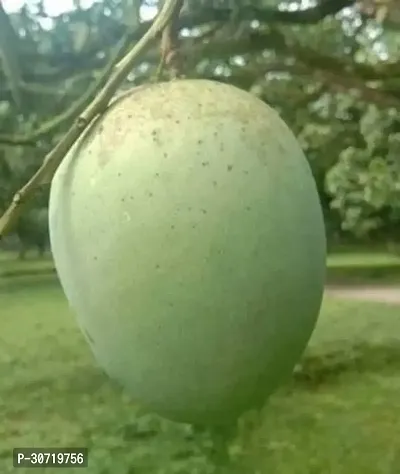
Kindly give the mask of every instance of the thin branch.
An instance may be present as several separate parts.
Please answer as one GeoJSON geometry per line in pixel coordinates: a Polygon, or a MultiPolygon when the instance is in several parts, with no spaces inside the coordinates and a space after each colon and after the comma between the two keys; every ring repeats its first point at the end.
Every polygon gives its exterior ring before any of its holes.
{"type": "MultiPolygon", "coordinates": [[[[264,32],[252,32],[236,39],[229,40],[218,38],[208,43],[203,43],[197,38],[188,39],[181,42],[180,54],[186,58],[188,69],[193,69],[200,57],[215,58],[221,58],[234,55],[244,54],[249,51],[255,52],[267,49],[271,49],[284,56],[290,56],[311,68],[337,76],[335,80],[344,86],[344,83],[349,84],[349,88],[356,88],[362,90],[361,95],[365,99],[380,105],[392,105],[398,107],[397,89],[385,90],[385,84],[380,89],[368,87],[368,81],[377,78],[385,80],[388,76],[393,79],[400,76],[400,62],[372,66],[364,64],[355,64],[336,57],[321,55],[318,51],[289,42],[279,30],[276,29],[264,32]],[[345,78],[340,79],[345,71],[345,78]]],[[[32,135],[25,136],[7,135],[0,135],[0,143],[31,146],[43,133],[51,132],[51,124],[57,126],[62,125],[63,121],[57,117],[52,122],[44,125],[32,135]]],[[[159,55],[156,50],[152,50],[142,59],[149,62],[157,62],[159,55]]],[[[72,118],[75,114],[71,111],[72,118]]],[[[99,87],[95,85],[95,90],[99,87]]]]}
{"type": "MultiPolygon", "coordinates": [[[[276,61],[247,69],[241,67],[237,68],[232,68],[232,74],[226,77],[213,74],[206,76],[210,79],[237,84],[238,83],[243,87],[249,88],[258,80],[269,73],[280,73],[285,72],[290,74],[294,77],[301,77],[318,82],[324,85],[327,90],[338,92],[345,92],[354,91],[357,95],[359,99],[368,103],[373,103],[380,108],[395,107],[400,108],[400,100],[380,90],[369,87],[360,79],[352,76],[343,75],[324,69],[312,67],[304,63],[298,61],[293,64],[288,64],[283,61],[276,61]]],[[[305,95],[305,100],[309,101],[309,95],[305,95]]]]}
{"type": "Polygon", "coordinates": [[[161,76],[164,66],[170,70],[172,77],[177,77],[181,70],[180,57],[178,49],[179,49],[179,29],[178,25],[179,17],[179,13],[183,5],[183,0],[179,0],[179,5],[177,8],[177,14],[172,17],[171,20],[162,33],[161,44],[161,59],[156,74],[156,78],[158,81],[161,76]]]}
{"type": "MultiPolygon", "coordinates": [[[[355,88],[361,90],[361,96],[366,100],[381,106],[399,106],[399,100],[396,89],[385,88],[386,78],[390,76],[392,81],[400,76],[400,63],[381,64],[374,66],[362,64],[355,64],[342,59],[322,55],[316,50],[289,43],[281,32],[275,29],[273,31],[259,32],[254,32],[232,40],[217,38],[212,42],[203,43],[197,38],[188,39],[181,42],[180,53],[186,60],[188,69],[193,69],[200,58],[204,57],[218,59],[234,55],[244,54],[250,50],[254,53],[268,48],[277,52],[285,57],[289,56],[316,71],[329,73],[331,78],[335,76],[335,82],[341,84],[341,90],[347,83],[349,88],[355,88]],[[383,79],[385,83],[379,88],[368,87],[368,81],[375,78],[383,79]]],[[[0,144],[32,146],[42,133],[46,134],[51,131],[51,125],[60,126],[63,122],[61,115],[43,126],[31,135],[23,136],[11,135],[0,135],[0,144]]],[[[156,50],[152,50],[142,58],[150,63],[157,62],[159,55],[156,50]]],[[[70,108],[64,115],[67,119],[76,115],[70,108]]],[[[94,89],[98,89],[98,85],[94,84],[94,89]]],[[[220,25],[217,23],[212,31],[220,25]]]]}
{"type": "MultiPolygon", "coordinates": [[[[328,17],[336,14],[345,8],[354,6],[357,0],[321,0],[316,5],[303,9],[293,11],[289,10],[282,10],[272,7],[260,7],[250,6],[248,1],[244,2],[237,8],[233,2],[226,2],[227,7],[223,7],[216,1],[214,6],[205,7],[203,2],[198,2],[199,6],[191,11],[182,11],[177,25],[178,29],[199,27],[205,24],[214,22],[223,23],[231,20],[234,10],[241,20],[246,21],[256,20],[266,24],[277,23],[299,25],[314,25],[328,17]]],[[[27,76],[30,72],[29,70],[24,76],[25,82],[38,82],[47,83],[64,77],[65,65],[69,65],[68,72],[76,73],[85,67],[89,70],[99,65],[93,63],[94,54],[104,46],[104,36],[100,35],[99,44],[93,43],[93,45],[85,54],[77,53],[38,54],[34,57],[30,54],[26,57],[22,52],[22,61],[29,63],[41,64],[44,62],[48,69],[48,64],[61,65],[62,71],[54,67],[49,74],[42,72],[35,77],[27,76]]],[[[107,41],[113,42],[120,38],[122,32],[126,34],[132,34],[132,40],[137,41],[145,34],[151,25],[151,21],[142,22],[134,32],[110,16],[107,20],[107,41]]],[[[52,18],[57,21],[57,16],[52,18]]]]}
{"type": "Polygon", "coordinates": [[[13,99],[19,110],[22,110],[23,100],[23,96],[20,89],[21,77],[21,73],[19,51],[20,38],[15,31],[9,17],[3,7],[0,0],[0,61],[3,65],[4,73],[10,83],[13,99]]]}
{"type": "Polygon", "coordinates": [[[103,72],[99,77],[86,91],[83,95],[79,97],[77,101],[70,106],[67,110],[41,125],[38,129],[24,136],[0,135],[0,143],[17,144],[22,144],[26,145],[39,140],[71,120],[81,113],[93,98],[95,94],[104,84],[115,66],[115,64],[121,52],[126,46],[126,38],[123,38],[119,43],[115,49],[108,64],[106,66],[103,72]]]}
{"type": "MultiPolygon", "coordinates": [[[[28,94],[37,95],[52,96],[56,96],[60,95],[60,85],[54,86],[44,85],[40,83],[30,82],[21,82],[20,89],[28,94]]],[[[83,80],[87,81],[93,78],[94,74],[98,74],[99,70],[91,70],[90,72],[82,73],[76,76],[69,77],[63,80],[69,83],[69,87],[72,91],[76,88],[75,84],[83,80]]],[[[4,87],[0,89],[0,94],[5,96],[10,93],[11,86],[4,85],[4,87]]]]}
{"type": "MultiPolygon", "coordinates": [[[[190,11],[182,12],[177,25],[179,29],[186,28],[193,28],[205,23],[214,22],[224,22],[230,20],[234,11],[238,14],[241,20],[257,20],[262,23],[274,23],[297,24],[306,25],[317,24],[325,18],[336,14],[345,8],[354,6],[357,0],[320,0],[317,4],[304,9],[294,10],[283,10],[273,7],[258,7],[249,5],[250,2],[244,2],[238,7],[232,2],[226,2],[227,7],[217,4],[220,2],[215,2],[215,6],[206,7],[204,2],[198,2],[199,6],[194,8],[190,11]]],[[[135,36],[139,37],[145,33],[149,27],[150,22],[143,22],[135,32],[135,36]]],[[[121,23],[115,22],[114,28],[110,25],[110,30],[121,31],[121,23]]],[[[210,1],[210,6],[214,3],[210,1]]]]}
{"type": "Polygon", "coordinates": [[[106,84],[99,92],[94,100],[76,120],[69,130],[51,152],[46,156],[42,165],[32,178],[16,193],[10,206],[0,219],[0,238],[10,232],[17,221],[25,203],[33,196],[37,188],[44,182],[52,178],[63,158],[93,119],[104,111],[120,85],[128,75],[131,70],[136,59],[162,32],[176,12],[180,0],[166,0],[162,9],[147,32],[135,45],[132,49],[117,65],[113,73],[106,84]]]}
{"type": "Polygon", "coordinates": [[[15,146],[32,147],[36,147],[37,145],[37,140],[35,140],[29,137],[19,137],[12,134],[8,135],[2,135],[0,138],[0,146],[15,146]]]}
{"type": "MultiPolygon", "coordinates": [[[[278,55],[295,60],[297,65],[303,64],[309,71],[325,75],[325,80],[335,83],[337,88],[342,90],[349,89],[358,89],[363,100],[375,103],[381,106],[390,106],[399,107],[400,101],[397,91],[385,90],[385,78],[389,76],[389,71],[392,71],[391,81],[400,77],[400,63],[394,63],[377,67],[384,77],[382,88],[372,88],[367,81],[380,76],[374,72],[374,68],[366,65],[352,64],[334,57],[320,55],[317,51],[297,45],[290,44],[278,30],[274,29],[273,31],[263,32],[253,32],[235,40],[226,41],[225,39],[221,41],[216,40],[207,44],[197,44],[191,40],[183,43],[181,50],[183,54],[187,53],[188,61],[188,68],[193,69],[199,58],[203,57],[219,59],[236,55],[244,54],[250,50],[253,52],[262,51],[267,49],[275,51],[278,55]]],[[[295,73],[301,74],[301,70],[296,69],[300,66],[294,66],[295,73]]]]}

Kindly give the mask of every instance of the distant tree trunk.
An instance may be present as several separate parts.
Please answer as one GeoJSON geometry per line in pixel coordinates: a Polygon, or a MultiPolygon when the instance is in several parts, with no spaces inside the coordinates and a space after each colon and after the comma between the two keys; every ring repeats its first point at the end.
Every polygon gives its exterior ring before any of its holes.
{"type": "Polygon", "coordinates": [[[44,243],[42,243],[37,246],[38,253],[38,257],[41,258],[44,256],[46,249],[46,244],[44,243]]]}
{"type": "Polygon", "coordinates": [[[26,250],[25,246],[22,246],[19,251],[18,256],[19,259],[21,260],[25,260],[26,258],[27,248],[26,250]]]}
{"type": "Polygon", "coordinates": [[[393,254],[396,255],[400,255],[400,245],[398,242],[390,241],[389,241],[386,246],[388,251],[393,254]]]}

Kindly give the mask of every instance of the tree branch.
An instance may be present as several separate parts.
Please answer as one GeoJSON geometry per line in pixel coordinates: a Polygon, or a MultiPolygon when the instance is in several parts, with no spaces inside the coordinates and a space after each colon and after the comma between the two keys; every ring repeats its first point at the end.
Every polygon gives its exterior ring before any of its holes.
{"type": "Polygon", "coordinates": [[[65,111],[64,112],[41,125],[38,129],[25,136],[11,135],[4,135],[0,134],[0,144],[4,143],[18,145],[28,145],[33,142],[35,143],[52,132],[73,119],[82,112],[98,90],[102,87],[109,76],[117,61],[121,52],[126,46],[126,39],[122,39],[117,46],[103,72],[99,77],[83,95],[65,111]]]}
{"type": "Polygon", "coordinates": [[[21,73],[19,61],[19,48],[20,38],[16,33],[10,21],[9,17],[5,11],[0,0],[0,59],[2,59],[3,69],[10,85],[13,99],[19,109],[22,110],[23,100],[20,88],[21,77],[21,73]]]}
{"type": "MultiPolygon", "coordinates": [[[[268,7],[256,7],[250,6],[236,7],[238,15],[241,20],[257,20],[262,23],[279,23],[309,25],[318,23],[328,16],[334,15],[345,8],[355,5],[356,0],[321,0],[316,5],[308,8],[291,11],[268,7]]],[[[207,23],[212,21],[223,22],[228,21],[231,17],[235,7],[226,8],[214,7],[199,7],[198,11],[192,14],[182,15],[180,28],[189,28],[198,26],[203,23],[207,23]]]]}
{"type": "MultiPolygon", "coordinates": [[[[208,23],[223,22],[229,21],[234,11],[242,21],[249,21],[256,20],[262,23],[269,24],[273,23],[309,25],[317,24],[325,18],[336,14],[345,8],[355,5],[356,0],[321,0],[317,5],[305,9],[294,11],[285,11],[269,7],[254,7],[246,5],[238,8],[232,6],[223,8],[218,6],[212,7],[200,6],[193,11],[182,12],[177,23],[177,29],[195,28],[208,23]]],[[[67,64],[69,72],[81,71],[83,67],[93,68],[97,66],[91,62],[95,60],[95,53],[104,48],[104,36],[100,35],[100,43],[93,42],[92,46],[84,53],[61,53],[45,55],[45,64],[63,65],[56,75],[57,67],[52,68],[51,73],[43,73],[35,78],[23,76],[26,82],[40,82],[57,79],[64,76],[65,65],[67,64]]],[[[150,21],[143,22],[133,33],[124,25],[112,18],[107,18],[107,40],[112,43],[120,39],[121,34],[131,34],[132,41],[137,41],[145,34],[151,25],[150,21]]],[[[43,54],[36,57],[22,57],[23,61],[39,63],[43,60],[43,54]]]]}
{"type": "Polygon", "coordinates": [[[181,58],[179,52],[179,29],[178,25],[179,17],[179,13],[183,6],[184,0],[179,0],[179,5],[177,9],[177,14],[172,17],[171,20],[162,33],[161,44],[161,57],[158,69],[157,70],[156,77],[158,80],[161,76],[164,66],[167,67],[172,77],[177,78],[181,72],[181,58]]]}
{"type": "MultiPolygon", "coordinates": [[[[181,47],[182,54],[187,56],[189,63],[188,67],[192,69],[200,57],[216,58],[221,59],[245,53],[250,49],[254,52],[268,49],[279,53],[281,59],[280,63],[267,64],[257,70],[252,68],[254,82],[258,73],[259,77],[267,72],[287,71],[295,75],[315,76],[319,81],[328,81],[330,87],[340,91],[354,89],[358,91],[360,98],[368,102],[372,102],[382,107],[400,107],[400,99],[396,94],[384,89],[384,84],[381,89],[368,86],[368,82],[365,80],[366,76],[375,77],[373,68],[365,65],[355,65],[351,67],[346,63],[341,62],[338,58],[323,56],[319,56],[317,52],[301,47],[287,44],[285,37],[277,30],[267,32],[256,32],[245,35],[235,40],[216,40],[206,44],[197,44],[193,41],[189,41],[181,47]],[[295,60],[295,65],[285,65],[283,58],[295,60]],[[278,70],[276,64],[280,64],[278,70]]],[[[243,81],[252,82],[250,77],[244,78],[245,72],[235,73],[235,78],[239,80],[241,73],[243,81]]],[[[394,64],[388,66],[395,68],[394,64]]]]}
{"type": "MultiPolygon", "coordinates": [[[[396,90],[385,89],[384,84],[381,89],[368,87],[367,81],[388,78],[392,81],[400,76],[400,63],[380,64],[375,67],[364,64],[358,64],[335,57],[322,55],[317,51],[288,41],[280,31],[276,28],[269,31],[254,31],[229,41],[224,38],[216,38],[212,41],[205,43],[199,42],[198,38],[183,40],[180,52],[185,58],[187,69],[194,69],[200,57],[223,59],[230,56],[256,52],[268,49],[273,50],[285,57],[290,57],[310,68],[335,78],[335,82],[341,85],[342,90],[346,87],[359,89],[362,97],[375,103],[387,106],[398,106],[398,98],[396,90]]],[[[83,109],[98,88],[98,83],[95,83],[85,96],[78,100],[77,104],[72,105],[67,111],[46,123],[31,134],[25,136],[9,135],[0,135],[0,143],[11,145],[32,145],[36,141],[67,122],[76,115],[76,110],[83,109]]],[[[142,58],[147,62],[156,63],[159,59],[159,52],[154,49],[142,58]]],[[[107,65],[105,76],[107,74],[111,65],[107,65]]]]}
{"type": "Polygon", "coordinates": [[[180,3],[179,0],[166,0],[166,1],[161,11],[146,34],[139,40],[128,54],[117,64],[113,73],[105,85],[99,92],[94,100],[76,120],[70,129],[50,153],[46,156],[42,165],[32,178],[16,193],[10,206],[0,219],[0,237],[2,237],[10,231],[16,223],[26,201],[32,197],[36,190],[44,181],[52,179],[56,170],[64,157],[93,119],[104,112],[113,96],[122,82],[127,76],[132,68],[135,60],[150,44],[154,40],[159,36],[171,19],[180,3]]]}

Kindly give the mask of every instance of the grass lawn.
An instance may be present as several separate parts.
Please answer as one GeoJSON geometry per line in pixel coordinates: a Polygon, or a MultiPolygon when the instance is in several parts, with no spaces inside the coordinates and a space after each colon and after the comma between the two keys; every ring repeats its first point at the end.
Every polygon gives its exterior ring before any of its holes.
{"type": "Polygon", "coordinates": [[[328,281],[332,283],[351,283],[358,284],[366,282],[385,285],[386,284],[400,284],[400,254],[397,255],[386,252],[373,252],[360,251],[356,252],[346,252],[334,253],[328,256],[328,281]]]}
{"type": "MultiPolygon", "coordinates": [[[[344,251],[333,253],[328,256],[327,263],[328,270],[327,277],[329,283],[361,284],[366,282],[385,285],[388,284],[400,284],[400,254],[396,255],[381,250],[372,252],[363,250],[354,251],[344,251]]],[[[50,274],[55,272],[53,263],[49,254],[44,258],[36,258],[34,254],[30,254],[27,260],[18,260],[16,253],[6,252],[0,252],[0,278],[50,274]]]]}
{"type": "MultiPolygon", "coordinates": [[[[58,283],[51,274],[27,275],[10,278],[0,277],[0,473],[12,473],[11,448],[18,446],[88,446],[91,451],[87,474],[205,474],[212,472],[198,446],[207,444],[207,434],[193,433],[188,426],[174,424],[143,412],[98,369],[67,305],[58,283]]],[[[318,325],[308,349],[291,382],[270,400],[262,416],[262,425],[248,448],[252,458],[262,474],[399,474],[400,465],[400,307],[396,306],[326,299],[318,325]]],[[[50,468],[34,472],[52,473],[57,471],[50,468]]],[[[32,473],[30,469],[20,469],[20,473],[32,473]]]]}
{"type": "Polygon", "coordinates": [[[54,265],[50,255],[48,255],[44,258],[33,257],[30,255],[28,259],[24,260],[17,259],[18,254],[14,252],[4,252],[0,251],[0,280],[9,277],[16,277],[33,275],[48,274],[54,273],[54,265]]]}

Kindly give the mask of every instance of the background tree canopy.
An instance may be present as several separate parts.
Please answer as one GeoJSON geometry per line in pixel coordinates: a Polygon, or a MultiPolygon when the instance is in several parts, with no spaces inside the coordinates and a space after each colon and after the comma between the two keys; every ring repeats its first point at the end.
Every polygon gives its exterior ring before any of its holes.
{"type": "MultiPolygon", "coordinates": [[[[392,0],[328,0],[310,1],[246,0],[187,0],[179,22],[183,71],[188,77],[202,77],[231,83],[255,94],[276,108],[296,134],[310,161],[320,192],[330,238],[375,238],[392,239],[400,228],[400,4],[392,0]]],[[[44,156],[71,124],[77,113],[82,111],[87,100],[93,97],[104,75],[143,34],[157,11],[157,1],[124,0],[101,0],[93,3],[74,0],[72,9],[52,17],[42,1],[29,1],[16,10],[14,0],[0,4],[0,211],[4,210],[14,193],[36,170],[44,156]]],[[[149,81],[155,74],[160,58],[158,43],[135,65],[123,88],[149,81]]],[[[37,215],[43,224],[43,212],[32,213],[46,207],[47,189],[42,189],[24,218],[29,219],[37,215]]],[[[21,223],[21,229],[31,228],[21,223]]]]}

